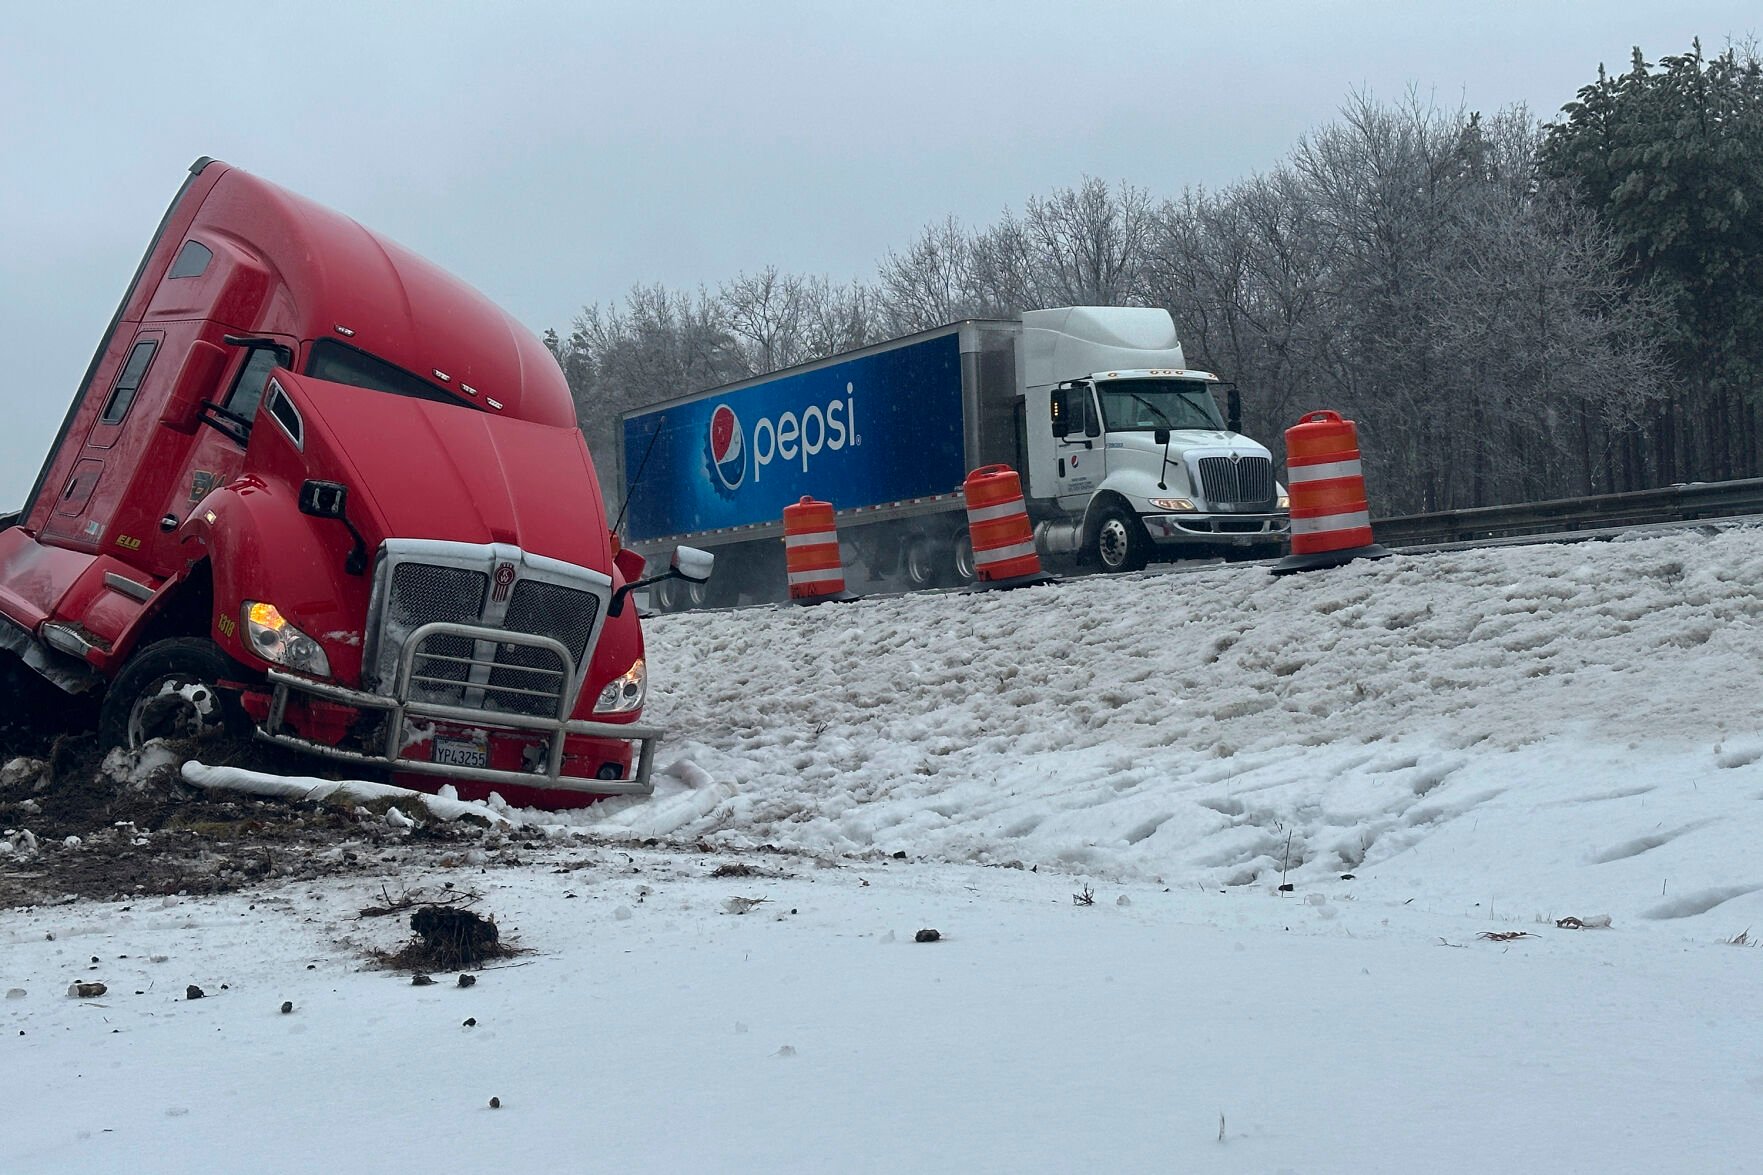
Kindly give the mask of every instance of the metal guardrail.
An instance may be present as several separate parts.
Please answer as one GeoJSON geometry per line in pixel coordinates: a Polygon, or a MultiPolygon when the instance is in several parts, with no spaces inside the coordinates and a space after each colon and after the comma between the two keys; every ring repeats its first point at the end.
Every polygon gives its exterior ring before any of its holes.
{"type": "Polygon", "coordinates": [[[1763,477],[1736,481],[1682,484],[1658,489],[1528,503],[1441,511],[1373,520],[1376,541],[1387,546],[1419,546],[1578,530],[1592,530],[1747,514],[1763,514],[1763,477]]]}

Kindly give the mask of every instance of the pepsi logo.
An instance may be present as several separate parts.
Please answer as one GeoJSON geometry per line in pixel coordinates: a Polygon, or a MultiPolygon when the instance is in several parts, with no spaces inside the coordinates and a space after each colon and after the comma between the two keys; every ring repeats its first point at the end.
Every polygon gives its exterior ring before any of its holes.
{"type": "Polygon", "coordinates": [[[712,469],[724,489],[730,491],[737,490],[746,478],[746,439],[739,419],[728,405],[722,404],[715,409],[710,419],[709,447],[712,469]]]}

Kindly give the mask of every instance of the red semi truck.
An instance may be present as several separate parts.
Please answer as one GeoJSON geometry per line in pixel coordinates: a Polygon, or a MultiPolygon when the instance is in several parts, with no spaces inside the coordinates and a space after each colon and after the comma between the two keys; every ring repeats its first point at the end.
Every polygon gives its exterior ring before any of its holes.
{"type": "Polygon", "coordinates": [[[643,558],[615,547],[565,378],[541,342],[473,289],[354,221],[219,161],[199,159],[164,217],[94,357],[23,510],[0,522],[0,649],[70,693],[100,692],[99,736],[113,745],[232,729],[347,763],[453,782],[468,798],[499,790],[512,801],[567,806],[597,795],[647,793],[657,730],[638,724],[647,686],[644,647],[631,589],[670,575],[707,578],[710,556],[683,548],[664,575],[642,580],[643,558]]]}

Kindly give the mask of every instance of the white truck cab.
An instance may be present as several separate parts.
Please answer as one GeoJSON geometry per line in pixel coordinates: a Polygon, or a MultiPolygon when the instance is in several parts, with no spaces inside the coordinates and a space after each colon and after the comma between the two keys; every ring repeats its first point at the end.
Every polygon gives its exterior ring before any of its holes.
{"type": "Polygon", "coordinates": [[[1024,312],[1017,355],[1026,429],[1027,496],[1044,504],[1036,542],[1047,552],[1091,555],[1106,571],[1142,569],[1156,547],[1192,547],[1237,557],[1277,554],[1289,528],[1287,491],[1274,478],[1270,450],[1237,432],[1236,412],[1221,413],[1213,391],[1225,385],[1212,373],[1188,368],[1173,322],[1165,310],[1148,308],[1070,307],[1024,312]]]}

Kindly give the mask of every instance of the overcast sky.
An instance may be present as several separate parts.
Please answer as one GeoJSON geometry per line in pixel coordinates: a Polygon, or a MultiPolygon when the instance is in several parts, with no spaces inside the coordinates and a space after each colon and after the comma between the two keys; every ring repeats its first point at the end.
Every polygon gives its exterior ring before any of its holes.
{"type": "Polygon", "coordinates": [[[1486,1],[1443,4],[1332,0],[1220,3],[1016,0],[1006,3],[463,3],[127,3],[10,5],[0,35],[0,323],[1,507],[20,502],[147,240],[193,158],[212,154],[324,202],[455,271],[536,330],[566,326],[585,303],[617,301],[636,283],[705,286],[766,265],[843,280],[871,277],[875,261],[948,214],[981,226],[1029,197],[1092,175],[1175,196],[1187,185],[1221,186],[1276,165],[1304,132],[1332,120],[1351,89],[1394,101],[1412,86],[1444,105],[1491,111],[1521,102],[1548,118],[1606,63],[1620,71],[1637,43],[1651,59],[1685,50],[1698,34],[1711,52],[1763,28],[1757,4],[1710,0],[1486,1]]]}

